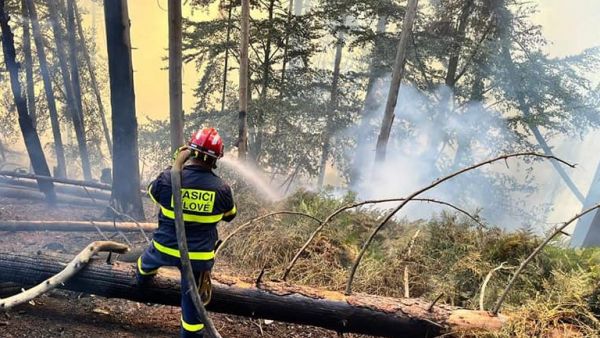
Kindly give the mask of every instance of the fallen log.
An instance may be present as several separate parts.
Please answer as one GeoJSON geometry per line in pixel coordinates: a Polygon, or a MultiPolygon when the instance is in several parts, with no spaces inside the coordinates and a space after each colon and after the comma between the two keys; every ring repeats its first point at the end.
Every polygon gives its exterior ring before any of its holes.
{"type": "MultiPolygon", "coordinates": [[[[25,188],[15,187],[0,187],[0,197],[4,197],[18,199],[23,199],[42,202],[46,201],[45,196],[43,193],[25,188]]],[[[82,206],[105,207],[108,205],[108,201],[104,200],[95,201],[89,198],[82,198],[64,194],[56,193],[56,202],[60,204],[77,205],[82,206]]]]}
{"type": "Polygon", "coordinates": [[[16,178],[35,180],[48,181],[56,183],[68,184],[69,185],[85,186],[87,187],[110,191],[112,189],[111,185],[106,184],[97,182],[93,182],[78,180],[63,178],[44,176],[25,173],[21,173],[10,171],[0,171],[0,176],[6,176],[16,178]]]}
{"type": "MultiPolygon", "coordinates": [[[[16,178],[33,180],[40,181],[47,181],[55,183],[59,183],[68,185],[72,185],[91,188],[102,190],[112,191],[112,186],[108,184],[101,183],[63,178],[44,176],[37,175],[26,173],[19,173],[11,171],[0,171],[0,176],[11,177],[16,178]]],[[[146,191],[140,188],[140,192],[142,195],[146,195],[146,191]]]]}
{"type": "Polygon", "coordinates": [[[139,227],[135,222],[119,222],[97,221],[16,221],[8,220],[6,221],[0,221],[0,231],[46,231],[69,232],[94,232],[98,229],[102,231],[111,232],[109,231],[119,230],[123,232],[139,232],[140,226],[144,231],[151,232],[157,230],[157,225],[154,223],[139,223],[139,227]]]}
{"type": "MultiPolygon", "coordinates": [[[[467,310],[441,304],[429,309],[431,303],[420,299],[399,299],[361,294],[345,295],[341,293],[268,281],[262,282],[257,287],[255,282],[232,277],[214,275],[212,303],[207,307],[209,311],[316,326],[340,332],[350,332],[389,337],[432,337],[448,332],[467,330],[499,330],[507,319],[502,316],[492,316],[486,312],[467,310]]],[[[134,301],[178,306],[180,301],[179,288],[179,272],[163,268],[148,286],[141,288],[135,284],[135,265],[117,262],[110,265],[103,261],[97,260],[92,262],[69,281],[59,287],[69,290],[94,294],[105,297],[126,299],[134,301]]],[[[34,285],[59,272],[64,266],[56,257],[0,252],[0,282],[12,282],[24,285],[34,285]]]]}
{"type": "MultiPolygon", "coordinates": [[[[55,185],[55,191],[62,194],[71,195],[78,197],[87,198],[92,197],[95,199],[108,201],[111,196],[110,192],[109,192],[95,188],[90,188],[65,185],[59,183],[55,185]]],[[[0,176],[0,186],[5,187],[19,187],[28,188],[36,190],[38,189],[38,185],[35,181],[18,179],[12,178],[8,178],[0,176]]]]}

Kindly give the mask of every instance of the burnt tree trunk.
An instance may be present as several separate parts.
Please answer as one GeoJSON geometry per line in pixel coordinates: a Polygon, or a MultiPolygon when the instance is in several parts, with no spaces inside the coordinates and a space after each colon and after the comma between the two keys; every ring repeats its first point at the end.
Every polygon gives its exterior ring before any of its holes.
{"type": "Polygon", "coordinates": [[[249,57],[248,53],[249,45],[249,37],[250,5],[249,0],[241,0],[241,16],[240,39],[240,51],[239,56],[240,60],[239,79],[239,108],[238,139],[237,143],[238,151],[238,158],[242,160],[246,160],[248,151],[248,130],[247,115],[249,100],[248,79],[249,81],[249,57]]]}
{"type": "Polygon", "coordinates": [[[48,67],[44,43],[37,13],[33,0],[24,0],[28,14],[31,19],[32,29],[37,54],[47,102],[54,142],[54,147],[57,160],[57,165],[55,175],[58,177],[67,177],[65,155],[57,109],[53,86],[48,67]]]}
{"type": "Polygon", "coordinates": [[[404,75],[404,69],[406,58],[408,42],[411,36],[413,23],[417,13],[418,0],[408,0],[407,9],[404,17],[400,39],[398,44],[392,78],[386,104],[380,132],[377,141],[375,162],[377,163],[385,161],[387,146],[392,128],[397,100],[401,82],[404,75]]]}
{"type": "Polygon", "coordinates": [[[23,45],[24,63],[26,75],[27,101],[28,112],[35,128],[37,125],[37,121],[35,99],[33,72],[33,64],[31,44],[30,24],[30,20],[26,6],[25,0],[21,0],[21,5],[22,13],[23,45]]]}
{"type": "Polygon", "coordinates": [[[62,76],[67,104],[67,109],[73,122],[75,132],[76,136],[81,160],[83,175],[85,180],[91,180],[92,178],[89,157],[82,118],[82,113],[79,109],[79,105],[76,101],[75,92],[68,65],[66,50],[63,39],[63,30],[60,23],[60,17],[57,9],[59,2],[55,0],[48,3],[48,7],[49,15],[52,26],[53,35],[55,40],[57,56],[62,76]]]}
{"type": "MultiPolygon", "coordinates": [[[[8,24],[9,20],[9,16],[4,9],[4,0],[0,0],[0,26],[2,34],[2,43],[3,51],[6,67],[9,73],[11,87],[18,114],[18,121],[25,143],[31,164],[36,174],[50,176],[50,173],[41,143],[27,110],[27,104],[22,95],[21,86],[19,82],[18,67],[16,60],[16,53],[14,45],[14,36],[8,24]]],[[[52,182],[38,181],[40,191],[43,192],[47,201],[52,204],[56,202],[56,196],[52,182]]]]}
{"type": "Polygon", "coordinates": [[[91,57],[90,56],[81,22],[81,18],[79,12],[78,7],[76,2],[73,3],[78,34],[83,51],[83,54],[90,77],[92,88],[98,107],[103,131],[109,152],[112,157],[112,143],[106,118],[106,114],[95,72],[91,57]]]}
{"type": "MultiPolygon", "coordinates": [[[[444,333],[470,329],[499,330],[507,319],[502,316],[494,317],[486,312],[466,310],[446,305],[436,305],[429,312],[430,302],[419,299],[399,299],[369,295],[346,296],[341,293],[274,282],[260,282],[258,287],[251,281],[218,275],[213,277],[213,291],[212,302],[207,306],[208,311],[317,326],[343,333],[350,332],[389,337],[434,337],[444,333]]],[[[158,274],[145,288],[136,286],[134,265],[117,262],[109,266],[103,259],[91,262],[73,278],[59,287],[73,291],[90,293],[110,298],[119,298],[148,303],[154,303],[178,306],[180,302],[180,289],[179,272],[162,268],[158,274]]],[[[55,257],[0,252],[0,282],[12,282],[24,285],[34,285],[62,270],[64,266],[55,257]]]]}
{"type": "Polygon", "coordinates": [[[168,0],[168,24],[169,46],[169,92],[170,124],[171,148],[173,152],[184,144],[184,137],[183,133],[184,125],[184,120],[182,104],[182,15],[181,0],[168,0]]]}
{"type": "Polygon", "coordinates": [[[130,36],[129,31],[130,25],[126,0],[104,1],[105,24],[106,30],[111,96],[113,144],[113,182],[112,196],[115,201],[115,207],[121,211],[137,219],[143,219],[144,215],[141,198],[139,192],[140,183],[138,146],[137,142],[138,136],[135,102],[130,36]]]}

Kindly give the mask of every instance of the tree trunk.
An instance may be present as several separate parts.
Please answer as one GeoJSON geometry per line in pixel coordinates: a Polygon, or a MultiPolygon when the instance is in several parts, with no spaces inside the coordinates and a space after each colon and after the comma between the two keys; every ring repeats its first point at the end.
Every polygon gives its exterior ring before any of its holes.
{"type": "Polygon", "coordinates": [[[294,4],[294,15],[299,16],[301,16],[303,11],[303,1],[305,0],[296,0],[294,4]]]}
{"type": "MultiPolygon", "coordinates": [[[[503,316],[494,317],[486,312],[466,310],[446,305],[436,305],[429,310],[430,302],[419,299],[399,299],[361,294],[346,296],[341,293],[273,282],[256,282],[218,275],[213,277],[213,296],[208,311],[301,324],[317,326],[342,333],[349,332],[388,337],[431,337],[450,332],[473,329],[496,331],[502,328],[506,320],[503,316]]],[[[111,298],[120,298],[134,301],[178,306],[180,302],[180,288],[179,273],[169,269],[161,269],[158,275],[143,289],[136,285],[134,265],[117,262],[110,265],[101,260],[92,260],[87,267],[59,288],[111,298]]],[[[35,285],[61,271],[65,267],[55,257],[0,252],[0,282],[12,282],[24,285],[35,285]]],[[[61,257],[61,262],[70,260],[61,257]]]]}
{"type": "Polygon", "coordinates": [[[232,14],[234,5],[234,1],[230,1],[228,5],[229,6],[228,11],[227,31],[226,40],[226,47],[224,59],[223,78],[222,90],[221,105],[221,114],[223,114],[225,109],[225,102],[226,96],[227,82],[229,58],[229,44],[231,40],[231,31],[233,23],[232,22],[232,14]]]}
{"type": "Polygon", "coordinates": [[[375,164],[385,161],[387,146],[394,118],[395,109],[401,82],[404,74],[404,68],[408,43],[412,32],[413,23],[417,13],[418,0],[408,0],[407,9],[404,17],[401,35],[396,55],[392,78],[388,95],[380,132],[377,140],[375,164]]]}
{"type": "Polygon", "coordinates": [[[79,110],[79,105],[76,101],[75,92],[68,65],[63,38],[63,32],[60,23],[60,18],[57,9],[58,1],[55,0],[48,3],[48,9],[54,37],[56,45],[56,50],[63,81],[68,110],[72,119],[77,140],[82,166],[83,175],[85,180],[91,180],[92,178],[88,152],[85,135],[85,132],[82,120],[82,114],[79,110]]]}
{"type": "MultiPolygon", "coordinates": [[[[501,54],[506,64],[509,76],[509,80],[520,110],[526,119],[531,116],[531,110],[525,99],[524,88],[521,78],[517,73],[516,67],[512,58],[511,49],[512,42],[508,31],[506,29],[501,35],[501,54]]],[[[576,198],[583,204],[585,203],[585,198],[562,166],[556,161],[551,161],[552,165],[576,198]]],[[[553,153],[540,131],[537,125],[531,122],[526,123],[544,154],[551,156],[553,153]]],[[[500,18],[502,18],[504,23],[510,22],[511,16],[509,11],[503,4],[496,9],[500,18]]]]}
{"type": "MultiPolygon", "coordinates": [[[[576,224],[575,230],[572,235],[570,245],[577,248],[586,247],[595,247],[600,246],[600,214],[597,211],[587,214],[580,218],[576,224]]],[[[583,204],[582,211],[586,210],[593,206],[600,200],[600,165],[599,163],[589,188],[588,193],[583,204]]]]}
{"type": "Polygon", "coordinates": [[[169,45],[169,93],[170,125],[171,149],[173,152],[185,143],[183,132],[184,126],[184,119],[182,105],[182,15],[181,0],[168,0],[168,13],[169,21],[168,25],[169,45]]]}
{"type": "MultiPolygon", "coordinates": [[[[14,45],[14,36],[8,24],[9,16],[4,9],[4,0],[0,0],[0,26],[2,34],[2,43],[3,51],[6,67],[9,73],[11,87],[15,104],[18,114],[18,121],[25,143],[31,164],[36,174],[50,176],[50,172],[46,160],[42,146],[27,110],[27,104],[22,95],[21,86],[19,82],[18,67],[16,60],[16,53],[14,45]]],[[[40,189],[44,194],[47,201],[51,204],[55,203],[56,196],[52,182],[38,181],[40,189]]]]}
{"type": "MultiPolygon", "coordinates": [[[[380,35],[385,33],[388,17],[387,15],[381,14],[378,19],[376,30],[377,36],[370,56],[371,62],[369,66],[369,76],[366,89],[366,96],[361,110],[359,130],[363,133],[368,130],[370,134],[369,124],[373,114],[379,105],[374,87],[376,82],[381,76],[377,70],[377,68],[381,62],[384,45],[381,40],[380,35]]],[[[362,157],[364,155],[359,151],[355,152],[350,170],[350,186],[353,187],[361,181],[360,162],[364,160],[362,157]]]]}
{"type": "Polygon", "coordinates": [[[248,136],[247,115],[249,100],[248,82],[249,78],[249,61],[248,56],[249,40],[249,27],[250,7],[249,0],[241,0],[242,7],[241,14],[240,43],[239,96],[239,134],[237,143],[238,149],[238,155],[239,159],[244,160],[246,159],[248,150],[248,136]]]}
{"type": "Polygon", "coordinates": [[[34,129],[37,125],[34,84],[33,73],[33,64],[31,44],[30,21],[26,7],[25,0],[21,0],[21,7],[22,11],[23,45],[24,63],[26,74],[27,102],[28,112],[31,118],[34,129]]]}
{"type": "Polygon", "coordinates": [[[267,105],[266,101],[268,96],[268,92],[270,84],[270,71],[271,67],[270,63],[271,45],[272,40],[271,38],[274,13],[274,8],[275,0],[269,0],[268,14],[269,30],[265,43],[264,56],[262,66],[262,88],[259,99],[261,103],[260,107],[257,111],[255,130],[256,128],[256,138],[252,153],[253,153],[253,159],[256,163],[259,161],[262,149],[262,145],[264,136],[264,116],[267,105]]]}
{"type": "Polygon", "coordinates": [[[129,31],[130,25],[126,0],[104,1],[104,7],[110,82],[112,115],[112,127],[114,147],[113,152],[113,183],[112,196],[115,201],[115,208],[137,219],[144,219],[144,215],[141,198],[139,193],[140,181],[139,168],[138,137],[132,64],[130,36],[129,31]]]}
{"type": "Polygon", "coordinates": [[[81,19],[77,4],[75,1],[73,5],[78,34],[81,44],[83,50],[83,54],[90,77],[92,88],[98,107],[102,126],[109,153],[112,157],[113,148],[109,130],[106,118],[106,114],[103,103],[94,68],[87,44],[85,35],[82,26],[81,19]]]}
{"type": "Polygon", "coordinates": [[[341,62],[344,43],[344,33],[340,31],[338,34],[338,39],[336,45],[336,51],[334,61],[334,66],[332,78],[332,83],[330,93],[330,98],[325,129],[322,135],[322,152],[320,161],[318,183],[318,189],[322,188],[324,180],[326,168],[331,146],[331,134],[333,131],[333,121],[338,105],[338,90],[340,71],[341,62]]]}
{"type": "Polygon", "coordinates": [[[449,87],[453,89],[455,85],[456,81],[456,77],[462,44],[465,37],[468,19],[472,11],[473,4],[473,0],[466,0],[463,6],[459,20],[458,27],[451,45],[450,56],[449,60],[448,67],[445,79],[445,84],[449,87]]]}
{"type": "Polygon", "coordinates": [[[264,57],[262,65],[262,88],[259,99],[261,104],[259,108],[256,112],[256,138],[254,146],[252,150],[253,160],[258,163],[261,154],[265,128],[264,124],[265,118],[265,110],[267,110],[267,101],[270,83],[271,57],[271,50],[272,38],[271,38],[274,14],[274,10],[275,0],[269,0],[268,15],[268,29],[269,31],[266,38],[264,52],[264,57]]]}
{"type": "Polygon", "coordinates": [[[32,30],[42,78],[48,107],[54,142],[54,147],[57,160],[57,165],[55,175],[58,177],[66,177],[66,163],[64,149],[55,97],[52,82],[49,71],[44,47],[44,43],[35,5],[33,0],[24,0],[26,5],[28,14],[31,19],[32,26],[32,30]]]}

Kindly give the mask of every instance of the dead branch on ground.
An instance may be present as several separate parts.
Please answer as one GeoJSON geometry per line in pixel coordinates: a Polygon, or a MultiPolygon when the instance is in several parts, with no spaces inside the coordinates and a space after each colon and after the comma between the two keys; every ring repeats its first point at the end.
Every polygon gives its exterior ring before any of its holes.
{"type": "Polygon", "coordinates": [[[97,241],[90,244],[75,257],[61,272],[39,284],[31,288],[13,296],[4,299],[0,299],[0,308],[6,310],[18,305],[29,301],[53,289],[58,286],[63,284],[85,267],[90,260],[92,256],[99,252],[106,251],[124,253],[128,251],[129,247],[116,242],[102,241],[97,241]]]}
{"type": "Polygon", "coordinates": [[[479,303],[480,311],[485,311],[484,306],[484,302],[487,285],[489,282],[493,274],[497,271],[503,269],[509,269],[511,268],[506,268],[505,265],[507,262],[503,262],[502,264],[497,267],[491,270],[486,276],[483,282],[481,287],[479,303]]]}

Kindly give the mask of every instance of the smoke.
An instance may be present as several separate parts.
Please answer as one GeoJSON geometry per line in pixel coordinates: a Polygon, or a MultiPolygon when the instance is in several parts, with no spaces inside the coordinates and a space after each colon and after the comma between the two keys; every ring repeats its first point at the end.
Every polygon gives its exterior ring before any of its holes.
{"type": "MultiPolygon", "coordinates": [[[[373,199],[403,197],[454,171],[502,154],[523,150],[518,141],[518,135],[508,127],[505,116],[480,102],[457,104],[448,88],[441,87],[433,93],[426,94],[410,85],[404,85],[400,88],[394,123],[387,150],[386,162],[374,167],[375,146],[385,106],[385,99],[389,85],[389,79],[377,83],[373,92],[380,106],[366,113],[359,127],[355,126],[343,132],[357,141],[357,147],[350,156],[354,158],[352,170],[359,177],[351,182],[351,189],[357,193],[359,199],[373,199]]],[[[529,159],[513,159],[480,168],[446,182],[423,195],[452,203],[474,213],[478,212],[488,223],[508,229],[530,228],[538,232],[546,230],[555,222],[563,221],[578,212],[581,206],[567,189],[549,162],[529,159]]],[[[600,135],[590,134],[584,140],[562,139],[555,141],[554,148],[556,155],[568,161],[576,162],[580,159],[587,159],[588,164],[584,171],[567,169],[585,195],[597,162],[588,160],[593,152],[593,139],[600,139],[600,135]]],[[[428,218],[441,211],[443,207],[415,202],[400,215],[409,219],[428,218]]]]}

